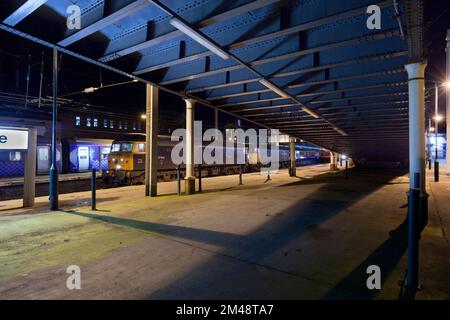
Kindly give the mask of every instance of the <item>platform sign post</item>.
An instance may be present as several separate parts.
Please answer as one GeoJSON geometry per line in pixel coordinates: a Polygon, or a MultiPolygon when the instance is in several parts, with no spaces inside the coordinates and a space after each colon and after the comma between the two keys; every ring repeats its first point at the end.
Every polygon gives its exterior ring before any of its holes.
{"type": "Polygon", "coordinates": [[[24,175],[23,203],[23,207],[30,207],[34,206],[35,200],[35,184],[36,168],[37,130],[34,128],[20,128],[0,127],[0,151],[5,150],[12,152],[22,152],[25,154],[24,175]]]}
{"type": "Polygon", "coordinates": [[[35,188],[36,166],[37,138],[37,129],[32,128],[28,130],[28,144],[27,148],[25,161],[24,180],[23,203],[23,207],[33,207],[35,203],[35,188]]]}

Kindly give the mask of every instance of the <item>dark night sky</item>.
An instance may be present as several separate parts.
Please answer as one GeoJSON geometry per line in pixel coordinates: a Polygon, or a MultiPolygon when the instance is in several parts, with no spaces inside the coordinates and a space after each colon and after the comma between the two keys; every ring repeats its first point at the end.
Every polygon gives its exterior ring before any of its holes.
{"type": "MultiPolygon", "coordinates": [[[[28,64],[28,55],[31,54],[31,78],[30,95],[38,96],[39,70],[42,50],[44,51],[46,64],[44,83],[44,94],[51,95],[51,51],[47,49],[0,30],[0,91],[25,94],[26,75],[28,64]]],[[[446,30],[450,28],[450,0],[425,0],[425,10],[426,46],[429,53],[427,73],[427,78],[441,81],[445,79],[445,42],[446,30]]],[[[70,96],[75,100],[106,107],[109,111],[114,111],[139,114],[145,110],[145,85],[138,83],[133,83],[123,86],[100,90],[93,94],[82,94],[70,96]]],[[[60,81],[59,94],[62,95],[82,90],[87,87],[100,85],[100,68],[64,55],[62,59],[62,69],[60,75],[60,81]]],[[[179,98],[162,92],[160,98],[160,108],[162,113],[184,115],[184,104],[179,98]]],[[[101,71],[103,85],[129,80],[126,78],[107,71],[101,71]]],[[[197,108],[198,116],[212,121],[212,109],[203,108],[197,108]]],[[[445,99],[440,99],[443,103],[440,108],[445,109],[445,99]]]]}
{"type": "MultiPolygon", "coordinates": [[[[425,0],[425,14],[424,18],[425,22],[425,38],[426,48],[428,51],[428,65],[426,71],[426,79],[441,82],[446,82],[446,40],[445,42],[447,31],[450,27],[450,0],[425,0]]],[[[439,113],[445,114],[445,109],[446,100],[444,92],[441,90],[439,109],[439,113]]],[[[428,115],[434,114],[434,95],[431,95],[431,102],[427,106],[428,115]]],[[[440,128],[440,132],[445,131],[443,122],[440,128]]]]}

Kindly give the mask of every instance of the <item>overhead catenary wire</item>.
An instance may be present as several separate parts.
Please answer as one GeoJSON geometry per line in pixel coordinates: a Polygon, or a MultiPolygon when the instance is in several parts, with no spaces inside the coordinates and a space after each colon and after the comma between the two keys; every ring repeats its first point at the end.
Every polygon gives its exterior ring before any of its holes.
{"type": "Polygon", "coordinates": [[[75,92],[62,95],[60,95],[60,97],[64,97],[81,94],[92,93],[98,90],[108,88],[124,85],[138,82],[137,80],[130,80],[132,81],[127,81],[116,83],[105,85],[104,86],[102,82],[100,87],[88,87],[83,90],[75,92]]]}

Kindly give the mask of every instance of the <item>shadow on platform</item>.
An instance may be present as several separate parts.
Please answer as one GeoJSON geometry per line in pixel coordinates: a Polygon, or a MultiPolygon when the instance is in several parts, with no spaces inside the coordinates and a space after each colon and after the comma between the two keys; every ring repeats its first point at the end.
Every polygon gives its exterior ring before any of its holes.
{"type": "MultiPolygon", "coordinates": [[[[315,191],[282,212],[275,213],[271,220],[245,235],[239,235],[223,232],[141,221],[96,214],[73,211],[64,211],[70,214],[103,221],[109,223],[169,236],[171,240],[186,243],[179,239],[184,239],[221,246],[220,251],[215,253],[256,267],[260,267],[331,288],[322,298],[327,299],[370,299],[374,298],[374,293],[365,287],[367,278],[366,267],[372,264],[380,265],[385,280],[392,272],[407,248],[407,230],[404,223],[392,231],[388,240],[380,244],[378,248],[367,256],[353,271],[336,284],[330,283],[325,284],[319,279],[306,279],[299,270],[307,257],[298,258],[288,268],[277,265],[276,261],[280,257],[280,253],[286,246],[296,243],[301,247],[301,237],[305,234],[320,229],[321,224],[341,213],[353,204],[380,188],[402,173],[395,173],[380,175],[366,175],[364,171],[352,170],[351,180],[345,180],[343,172],[318,176],[317,178],[292,182],[273,188],[282,188],[308,184],[322,184],[315,191]],[[330,191],[334,196],[330,199],[330,191]]],[[[220,259],[211,259],[173,280],[163,288],[149,294],[146,299],[257,299],[285,297],[303,298],[309,296],[295,285],[295,280],[284,283],[261,283],[257,285],[243,285],[237,292],[235,289],[237,284],[233,279],[237,270],[224,270],[220,259]],[[195,290],[195,296],[192,295],[192,288],[205,288],[201,290],[195,290]],[[211,276],[218,281],[211,284],[211,276]],[[209,271],[210,276],[205,275],[209,271]]],[[[326,241],[326,233],[321,233],[319,241],[326,241]]]]}

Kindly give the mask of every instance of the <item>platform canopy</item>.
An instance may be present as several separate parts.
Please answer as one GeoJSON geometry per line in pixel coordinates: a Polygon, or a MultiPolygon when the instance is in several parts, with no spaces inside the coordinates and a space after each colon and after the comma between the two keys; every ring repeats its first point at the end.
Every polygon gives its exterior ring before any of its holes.
{"type": "Polygon", "coordinates": [[[263,127],[276,128],[283,132],[338,152],[361,158],[407,159],[408,113],[407,77],[404,67],[408,60],[418,58],[413,49],[421,44],[422,1],[326,0],[304,0],[288,1],[266,0],[109,0],[40,0],[14,1],[2,0],[0,14],[0,28],[48,46],[55,46],[63,52],[153,83],[164,89],[250,121],[263,127]],[[381,29],[368,28],[367,22],[373,13],[368,7],[375,4],[381,9],[381,29]],[[81,10],[81,29],[69,29],[67,18],[76,11],[68,6],[76,4],[81,10]]]}

